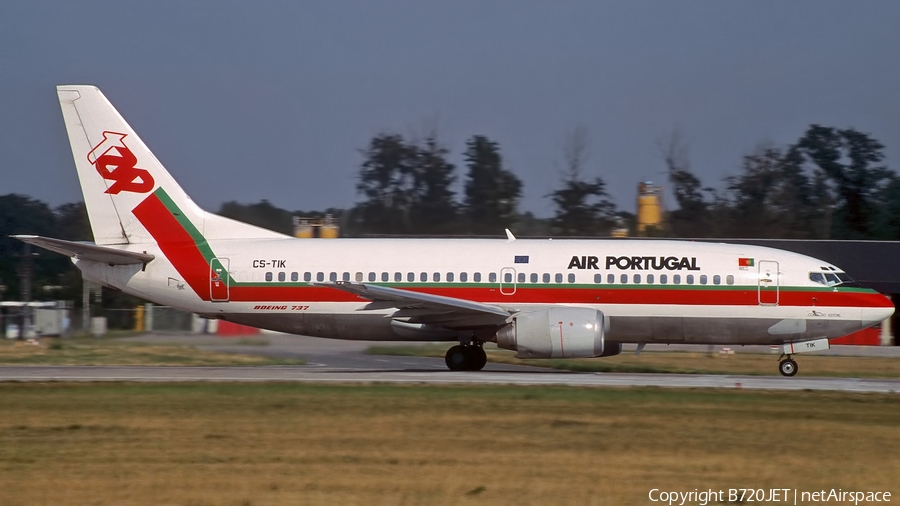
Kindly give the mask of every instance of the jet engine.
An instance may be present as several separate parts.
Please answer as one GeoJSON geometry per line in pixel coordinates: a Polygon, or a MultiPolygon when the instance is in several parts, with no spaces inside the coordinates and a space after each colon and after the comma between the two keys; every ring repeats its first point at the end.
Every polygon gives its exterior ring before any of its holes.
{"type": "Polygon", "coordinates": [[[510,324],[498,331],[496,338],[498,347],[516,351],[519,358],[582,358],[617,355],[621,350],[621,343],[605,343],[606,325],[603,313],[594,309],[571,307],[557,307],[543,310],[517,313],[510,324]]]}

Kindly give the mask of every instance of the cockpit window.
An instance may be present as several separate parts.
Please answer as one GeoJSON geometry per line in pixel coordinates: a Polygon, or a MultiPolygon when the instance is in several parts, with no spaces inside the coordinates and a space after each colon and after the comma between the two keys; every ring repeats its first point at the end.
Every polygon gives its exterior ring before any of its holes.
{"type": "Polygon", "coordinates": [[[845,273],[834,270],[835,271],[819,272],[809,272],[809,279],[814,282],[827,286],[833,286],[845,284],[855,284],[851,277],[845,273]]]}
{"type": "Polygon", "coordinates": [[[850,276],[843,272],[837,272],[836,274],[842,283],[854,283],[854,281],[850,276]]]}

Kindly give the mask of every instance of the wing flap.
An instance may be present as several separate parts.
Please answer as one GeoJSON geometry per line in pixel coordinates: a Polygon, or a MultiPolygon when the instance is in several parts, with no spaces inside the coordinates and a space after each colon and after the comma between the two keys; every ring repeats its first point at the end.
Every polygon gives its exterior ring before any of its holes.
{"type": "Polygon", "coordinates": [[[90,243],[76,242],[31,235],[13,235],[12,237],[27,243],[74,258],[94,261],[114,265],[144,264],[156,258],[151,254],[120,250],[112,247],[100,246],[90,243]]]}
{"type": "Polygon", "coordinates": [[[394,314],[398,317],[408,317],[413,316],[420,317],[433,316],[450,317],[447,319],[456,319],[462,315],[491,315],[495,321],[500,319],[504,320],[510,316],[510,312],[500,307],[468,300],[368,284],[338,281],[331,283],[315,283],[320,286],[326,286],[354,294],[364,299],[372,301],[365,309],[383,309],[387,307],[396,307],[399,311],[394,314]]]}

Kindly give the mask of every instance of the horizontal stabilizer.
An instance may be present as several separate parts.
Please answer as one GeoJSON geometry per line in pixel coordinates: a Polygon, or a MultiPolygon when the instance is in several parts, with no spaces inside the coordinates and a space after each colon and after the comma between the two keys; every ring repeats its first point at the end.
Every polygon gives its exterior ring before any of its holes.
{"type": "Polygon", "coordinates": [[[151,254],[120,250],[112,247],[100,246],[90,243],[76,242],[30,235],[13,235],[12,237],[27,243],[35,245],[51,251],[79,259],[94,261],[114,265],[144,264],[156,258],[151,254]]]}

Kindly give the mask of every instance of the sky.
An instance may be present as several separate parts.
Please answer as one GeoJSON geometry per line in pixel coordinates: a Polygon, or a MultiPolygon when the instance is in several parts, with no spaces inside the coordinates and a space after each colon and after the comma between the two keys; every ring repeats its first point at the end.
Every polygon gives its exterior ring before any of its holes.
{"type": "Polygon", "coordinates": [[[500,144],[504,162],[525,184],[520,208],[545,218],[554,214],[550,194],[560,184],[564,145],[577,127],[587,130],[588,154],[583,175],[603,178],[616,205],[634,211],[637,183],[647,179],[667,186],[660,148],[676,132],[687,146],[691,168],[706,185],[722,187],[722,177],[737,173],[742,158],[761,145],[785,146],[799,139],[810,123],[861,130],[886,145],[887,166],[900,170],[900,2],[888,1],[575,1],[486,0],[302,1],[119,1],[0,1],[0,194],[23,193],[53,205],[82,200],[55,92],[56,84],[92,84],[99,87],[194,200],[213,212],[225,201],[252,203],[265,199],[290,211],[349,207],[362,199],[354,190],[364,147],[373,136],[387,132],[416,136],[434,128],[457,166],[459,192],[462,187],[465,140],[483,134],[500,144]]]}

